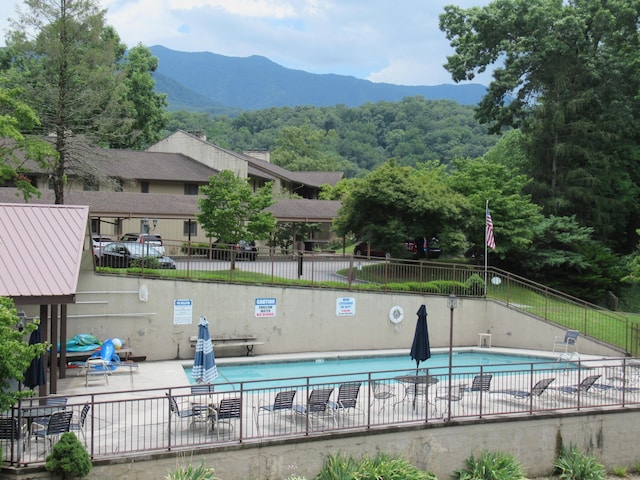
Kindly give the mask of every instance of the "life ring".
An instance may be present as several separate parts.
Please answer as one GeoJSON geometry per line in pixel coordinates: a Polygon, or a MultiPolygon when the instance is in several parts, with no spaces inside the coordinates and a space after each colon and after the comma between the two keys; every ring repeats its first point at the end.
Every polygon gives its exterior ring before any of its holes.
{"type": "Polygon", "coordinates": [[[391,308],[389,312],[389,319],[392,323],[397,324],[398,324],[403,321],[404,316],[404,312],[402,307],[396,305],[391,308]]]}

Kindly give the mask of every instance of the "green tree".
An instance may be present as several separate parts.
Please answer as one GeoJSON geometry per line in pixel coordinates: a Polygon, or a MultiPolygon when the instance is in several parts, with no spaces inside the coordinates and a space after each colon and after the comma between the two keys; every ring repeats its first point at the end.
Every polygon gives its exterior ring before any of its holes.
{"type": "Polygon", "coordinates": [[[56,153],[50,144],[30,135],[23,133],[32,131],[39,126],[40,122],[34,110],[19,100],[20,89],[0,88],[0,183],[14,185],[21,191],[25,201],[34,196],[39,196],[40,192],[32,184],[26,175],[29,170],[28,162],[33,162],[41,168],[48,168],[50,164],[56,157],[56,153]]]}
{"type": "Polygon", "coordinates": [[[6,37],[7,46],[12,56],[11,68],[7,73],[11,75],[11,80],[24,89],[22,99],[38,113],[42,124],[42,132],[53,137],[53,141],[58,157],[51,172],[56,204],[64,203],[64,188],[67,177],[71,173],[85,177],[95,172],[83,161],[89,140],[97,132],[99,124],[112,123],[114,119],[105,119],[106,115],[116,112],[125,123],[129,117],[122,114],[122,109],[114,108],[112,102],[123,97],[119,86],[125,74],[118,74],[120,64],[125,48],[115,31],[105,24],[105,11],[100,9],[96,0],[29,0],[25,2],[27,9],[19,15],[18,19],[10,21],[11,28],[6,37]]]}
{"type": "Polygon", "coordinates": [[[105,116],[105,122],[97,125],[100,132],[100,137],[104,143],[112,148],[129,149],[143,149],[160,139],[160,135],[169,118],[165,109],[167,102],[165,94],[159,94],[154,91],[155,83],[152,74],[158,68],[158,59],[152,55],[150,50],[144,46],[139,44],[129,50],[119,69],[124,76],[122,82],[117,86],[116,93],[109,105],[121,114],[113,112],[105,116]]]}
{"type": "Polygon", "coordinates": [[[640,65],[638,61],[640,0],[591,0],[564,2],[557,0],[496,0],[486,6],[466,9],[448,5],[440,18],[440,26],[455,49],[455,54],[449,57],[446,66],[455,81],[469,80],[490,66],[496,66],[488,92],[477,109],[477,117],[494,131],[507,127],[520,127],[527,139],[528,170],[534,180],[529,186],[534,202],[543,206],[545,213],[561,216],[575,214],[581,223],[593,227],[597,236],[622,250],[633,248],[640,215],[638,199],[640,174],[636,167],[638,156],[636,147],[640,124],[637,120],[640,112],[640,65]]]}
{"type": "Polygon", "coordinates": [[[218,175],[210,178],[208,185],[201,187],[201,193],[206,197],[197,201],[201,212],[197,214],[197,219],[208,237],[216,238],[219,243],[235,244],[242,240],[254,240],[267,239],[275,229],[276,221],[272,213],[263,211],[273,203],[271,182],[254,191],[247,181],[238,177],[231,170],[224,170],[218,175]]]}
{"type": "Polygon", "coordinates": [[[12,389],[12,381],[24,381],[24,373],[28,368],[32,360],[46,352],[46,344],[29,345],[25,340],[25,335],[38,328],[38,322],[31,322],[24,326],[23,332],[18,328],[20,324],[20,318],[12,300],[6,297],[0,297],[0,411],[7,411],[21,398],[28,397],[33,393],[29,390],[20,391],[12,389]]]}
{"type": "Polygon", "coordinates": [[[378,248],[386,250],[393,255],[399,255],[404,249],[403,243],[409,238],[440,236],[445,229],[455,230],[466,209],[466,200],[446,186],[444,167],[435,163],[422,166],[418,169],[398,166],[396,161],[392,159],[376,169],[363,179],[353,182],[343,201],[342,205],[334,222],[334,229],[338,235],[345,236],[352,232],[358,239],[367,241],[378,248]]]}

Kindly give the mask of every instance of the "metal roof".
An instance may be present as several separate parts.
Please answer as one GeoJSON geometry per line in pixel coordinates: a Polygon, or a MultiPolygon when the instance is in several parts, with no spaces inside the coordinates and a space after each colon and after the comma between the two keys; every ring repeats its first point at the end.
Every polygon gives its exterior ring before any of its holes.
{"type": "Polygon", "coordinates": [[[34,304],[55,304],[74,303],[77,287],[85,233],[88,225],[89,208],[85,206],[69,205],[37,205],[13,203],[0,203],[0,269],[3,273],[0,277],[0,296],[12,297],[17,305],[34,304]]]}

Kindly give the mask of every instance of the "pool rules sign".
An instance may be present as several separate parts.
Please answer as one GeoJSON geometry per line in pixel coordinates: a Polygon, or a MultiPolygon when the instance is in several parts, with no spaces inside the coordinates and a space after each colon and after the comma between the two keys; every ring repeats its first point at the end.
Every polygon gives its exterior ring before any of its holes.
{"type": "Polygon", "coordinates": [[[355,298],[351,297],[342,297],[336,299],[336,316],[355,316],[355,298]]]}
{"type": "Polygon", "coordinates": [[[274,317],[276,316],[276,298],[255,298],[255,317],[259,318],[274,317]]]}

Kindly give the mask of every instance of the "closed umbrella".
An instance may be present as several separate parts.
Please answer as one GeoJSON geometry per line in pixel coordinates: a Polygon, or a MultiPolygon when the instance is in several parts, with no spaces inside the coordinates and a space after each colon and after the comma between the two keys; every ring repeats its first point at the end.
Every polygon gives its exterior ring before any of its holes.
{"type": "Polygon", "coordinates": [[[201,316],[198,326],[198,335],[192,373],[193,378],[199,383],[211,383],[218,375],[209,329],[209,324],[205,316],[201,316]]]}
{"type": "Polygon", "coordinates": [[[418,369],[420,362],[427,360],[431,357],[430,345],[427,322],[427,314],[426,307],[423,303],[420,307],[417,313],[418,317],[416,328],[410,354],[412,359],[416,360],[416,369],[418,369]]]}
{"type": "Polygon", "coordinates": [[[415,410],[418,388],[418,382],[423,380],[425,384],[425,388],[429,380],[426,376],[422,379],[418,378],[419,374],[418,370],[420,362],[427,360],[431,357],[430,345],[428,331],[426,306],[423,303],[420,307],[417,313],[418,317],[413,342],[410,353],[412,359],[416,361],[416,377],[414,385],[414,396],[413,405],[415,410]]]}
{"type": "MultiPolygon", "coordinates": [[[[24,385],[32,389],[38,386],[46,384],[45,363],[44,353],[33,359],[25,374],[24,385]]],[[[32,345],[42,343],[41,325],[38,325],[38,328],[31,333],[29,344],[32,345]]]]}

